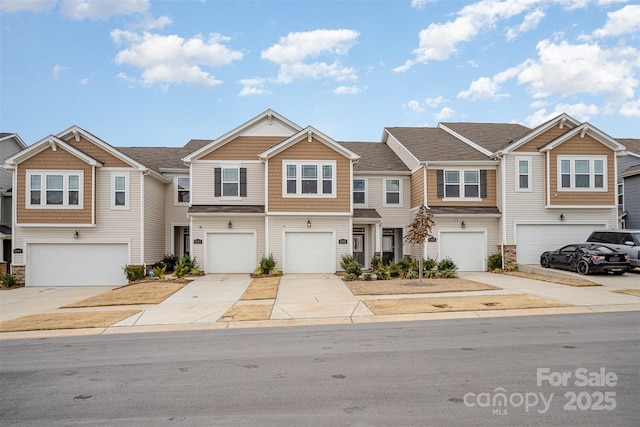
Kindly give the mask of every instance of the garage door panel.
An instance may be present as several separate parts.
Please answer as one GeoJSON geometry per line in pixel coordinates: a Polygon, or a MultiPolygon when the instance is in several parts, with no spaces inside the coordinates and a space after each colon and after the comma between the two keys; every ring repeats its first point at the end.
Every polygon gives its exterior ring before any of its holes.
{"type": "Polygon", "coordinates": [[[287,232],[285,235],[285,271],[288,273],[335,273],[335,247],[333,233],[329,232],[287,232]]]}
{"type": "Polygon", "coordinates": [[[122,269],[129,263],[128,244],[84,244],[78,243],[70,244],[62,243],[60,244],[28,244],[27,249],[27,275],[26,282],[27,286],[77,286],[100,285],[120,285],[128,283],[122,269]]]}
{"type": "Polygon", "coordinates": [[[439,259],[451,258],[456,264],[459,271],[485,271],[486,236],[484,232],[478,231],[442,231],[440,234],[440,250],[439,259]]]}
{"type": "Polygon", "coordinates": [[[606,227],[602,224],[518,224],[516,228],[517,259],[519,264],[538,264],[540,255],[543,251],[553,250],[557,249],[567,244],[585,242],[593,230],[606,227]]]}
{"type": "Polygon", "coordinates": [[[236,233],[208,233],[207,238],[206,273],[250,273],[254,271],[257,266],[256,258],[257,248],[256,235],[252,232],[247,233],[240,232],[236,233]]]}

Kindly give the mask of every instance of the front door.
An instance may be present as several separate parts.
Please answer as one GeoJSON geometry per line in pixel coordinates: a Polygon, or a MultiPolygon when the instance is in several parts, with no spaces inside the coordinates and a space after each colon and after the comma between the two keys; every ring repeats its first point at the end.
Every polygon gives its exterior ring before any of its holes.
{"type": "Polygon", "coordinates": [[[353,254],[356,259],[361,266],[365,265],[364,239],[364,234],[353,234],[353,254]]]}
{"type": "Polygon", "coordinates": [[[190,253],[190,231],[189,227],[184,227],[183,234],[183,245],[184,255],[189,255],[190,253]]]}
{"type": "Polygon", "coordinates": [[[382,248],[382,261],[386,263],[391,261],[395,261],[395,233],[393,229],[383,229],[382,248]]]}

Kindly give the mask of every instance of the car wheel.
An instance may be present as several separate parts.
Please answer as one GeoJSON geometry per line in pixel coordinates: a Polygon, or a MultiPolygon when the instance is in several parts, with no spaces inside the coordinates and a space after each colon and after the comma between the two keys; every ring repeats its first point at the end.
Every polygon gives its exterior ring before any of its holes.
{"type": "Polygon", "coordinates": [[[549,268],[550,266],[550,264],[548,256],[542,256],[540,259],[540,265],[545,268],[549,268]]]}
{"type": "Polygon", "coordinates": [[[580,260],[577,264],[576,266],[576,270],[579,274],[583,274],[584,275],[589,274],[589,266],[588,262],[584,260],[580,260]]]}

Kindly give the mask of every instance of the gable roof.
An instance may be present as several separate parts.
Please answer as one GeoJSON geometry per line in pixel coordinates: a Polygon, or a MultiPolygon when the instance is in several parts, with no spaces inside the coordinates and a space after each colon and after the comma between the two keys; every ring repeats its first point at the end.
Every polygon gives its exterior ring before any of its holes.
{"type": "Polygon", "coordinates": [[[27,146],[17,133],[0,133],[0,142],[11,139],[14,139],[20,147],[20,148],[24,149],[28,147],[27,146]]]}
{"type": "Polygon", "coordinates": [[[418,127],[388,127],[384,130],[391,135],[415,156],[420,162],[449,161],[481,161],[490,160],[490,157],[477,149],[457,138],[450,133],[440,128],[418,127]]]}
{"type": "Polygon", "coordinates": [[[360,160],[354,165],[354,172],[406,172],[410,170],[406,165],[391,149],[387,144],[376,142],[347,142],[341,141],[339,143],[360,156],[360,160]]]}
{"type": "Polygon", "coordinates": [[[573,128],[580,126],[581,123],[567,114],[563,113],[545,122],[525,133],[506,147],[501,151],[508,152],[513,151],[531,140],[544,133],[556,126],[562,127],[567,126],[573,128]]]}
{"type": "Polygon", "coordinates": [[[504,148],[514,141],[531,131],[531,129],[520,124],[510,123],[481,123],[443,122],[439,126],[447,128],[464,137],[492,153],[495,153],[504,148]]]}
{"type": "Polygon", "coordinates": [[[586,122],[579,126],[549,142],[539,149],[542,153],[553,149],[573,137],[579,134],[581,138],[588,134],[591,137],[602,144],[617,152],[622,152],[626,149],[621,143],[586,122]]]}
{"type": "Polygon", "coordinates": [[[55,151],[60,148],[62,149],[92,166],[101,167],[103,163],[63,140],[53,135],[50,135],[5,160],[5,166],[12,167],[49,148],[55,151]]]}
{"type": "Polygon", "coordinates": [[[640,139],[622,138],[617,138],[618,141],[626,147],[628,153],[637,157],[640,157],[640,139]]]}
{"type": "Polygon", "coordinates": [[[310,126],[308,126],[280,143],[270,148],[259,155],[261,160],[265,160],[285,150],[301,141],[305,141],[315,137],[318,141],[353,161],[359,160],[360,156],[321,132],[310,126]]]}
{"type": "Polygon", "coordinates": [[[619,177],[622,178],[629,177],[637,175],[640,175],[640,164],[629,167],[620,173],[619,172],[619,177]]]}
{"type": "Polygon", "coordinates": [[[188,168],[181,159],[211,142],[211,140],[193,139],[182,147],[117,147],[118,150],[135,160],[145,165],[149,168],[159,173],[170,171],[188,171],[188,168]]]}
{"type": "Polygon", "coordinates": [[[252,130],[256,132],[255,136],[281,136],[286,138],[300,131],[301,127],[270,109],[264,112],[227,133],[185,156],[182,160],[187,163],[200,158],[238,137],[239,136],[252,133],[252,130]],[[277,123],[279,126],[272,126],[277,123]]]}

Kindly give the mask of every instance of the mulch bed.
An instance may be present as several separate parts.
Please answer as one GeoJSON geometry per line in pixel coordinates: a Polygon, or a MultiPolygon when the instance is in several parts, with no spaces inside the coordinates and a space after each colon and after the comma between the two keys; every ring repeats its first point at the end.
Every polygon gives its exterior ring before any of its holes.
{"type": "Polygon", "coordinates": [[[454,278],[446,279],[439,278],[435,279],[423,279],[423,285],[419,284],[419,279],[400,279],[365,281],[345,281],[346,285],[354,295],[395,295],[410,294],[433,293],[476,291],[491,290],[497,290],[502,289],[497,287],[473,281],[460,278],[454,278]]]}

